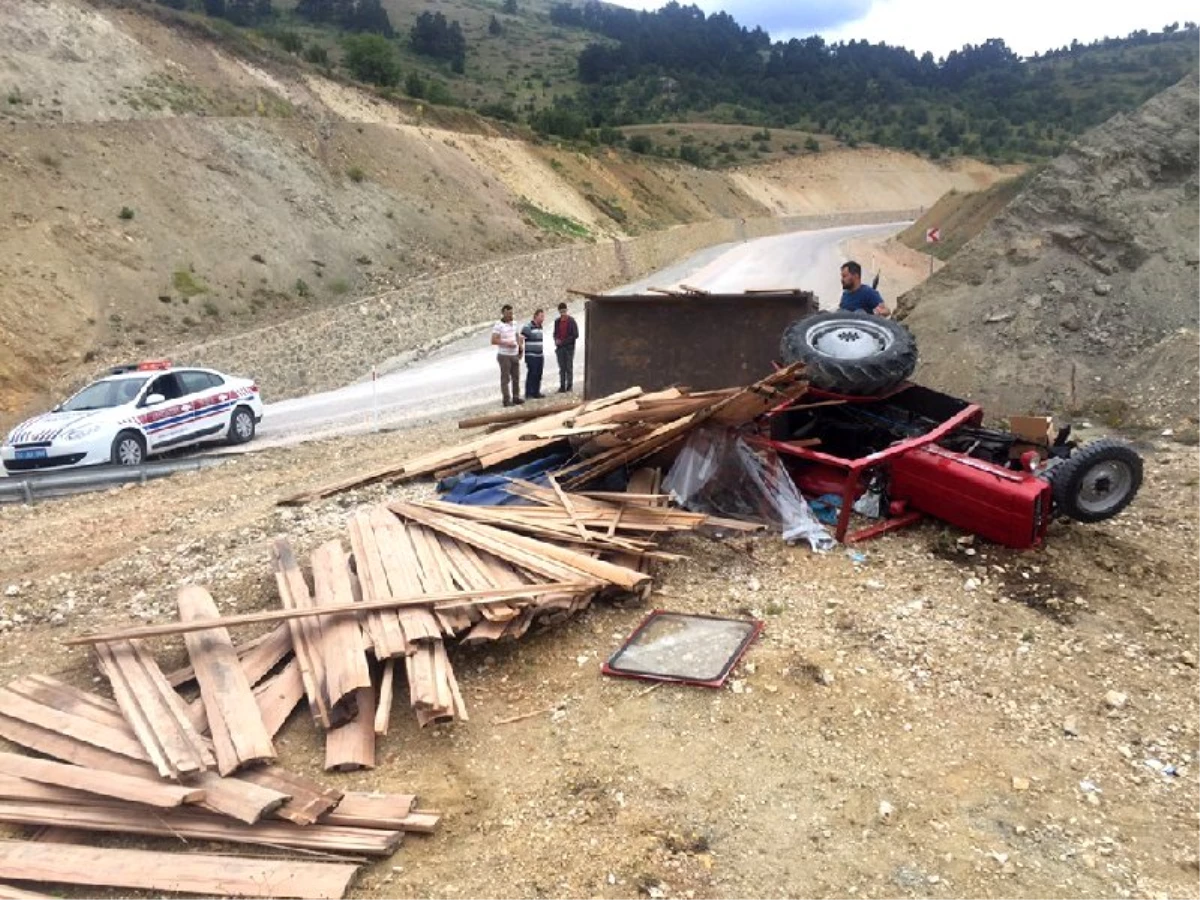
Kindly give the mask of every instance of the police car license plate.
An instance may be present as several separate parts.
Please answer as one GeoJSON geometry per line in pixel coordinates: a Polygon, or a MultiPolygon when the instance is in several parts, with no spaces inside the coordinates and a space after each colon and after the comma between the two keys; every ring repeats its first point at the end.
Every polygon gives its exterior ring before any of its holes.
{"type": "Polygon", "coordinates": [[[46,458],[47,454],[46,449],[40,448],[34,449],[18,449],[15,453],[15,458],[19,460],[26,459],[35,459],[46,458]]]}

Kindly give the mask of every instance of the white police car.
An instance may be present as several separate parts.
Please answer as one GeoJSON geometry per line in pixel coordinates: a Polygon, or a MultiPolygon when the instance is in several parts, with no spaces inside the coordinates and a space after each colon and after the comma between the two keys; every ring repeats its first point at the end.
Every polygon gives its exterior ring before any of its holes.
{"type": "Polygon", "coordinates": [[[230,376],[208,369],[171,366],[169,361],[161,360],[114,368],[113,374],[92,383],[52,410],[21,423],[9,433],[0,446],[0,458],[8,474],[109,463],[128,466],[142,464],[148,456],[214,439],[240,444],[251,440],[264,411],[257,384],[250,380],[230,376]]]}

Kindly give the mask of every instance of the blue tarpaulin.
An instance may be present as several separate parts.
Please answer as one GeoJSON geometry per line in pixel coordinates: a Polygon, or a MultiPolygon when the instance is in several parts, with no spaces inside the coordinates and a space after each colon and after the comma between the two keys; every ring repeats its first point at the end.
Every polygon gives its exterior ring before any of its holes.
{"type": "Polygon", "coordinates": [[[548,474],[564,465],[569,457],[565,454],[559,453],[536,460],[523,466],[501,472],[482,474],[468,474],[447,478],[438,484],[438,492],[445,492],[441,500],[466,505],[496,506],[505,505],[532,505],[529,501],[509,493],[505,487],[510,480],[517,479],[548,487],[548,474]]]}

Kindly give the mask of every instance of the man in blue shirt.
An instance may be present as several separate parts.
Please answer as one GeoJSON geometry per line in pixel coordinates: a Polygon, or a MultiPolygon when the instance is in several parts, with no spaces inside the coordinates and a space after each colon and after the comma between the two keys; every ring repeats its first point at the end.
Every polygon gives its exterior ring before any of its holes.
{"type": "Polygon", "coordinates": [[[860,264],[855,261],[847,261],[841,268],[841,282],[843,289],[839,309],[845,311],[860,311],[883,317],[889,316],[890,312],[884,303],[882,296],[872,287],[862,283],[862,272],[860,264]]]}

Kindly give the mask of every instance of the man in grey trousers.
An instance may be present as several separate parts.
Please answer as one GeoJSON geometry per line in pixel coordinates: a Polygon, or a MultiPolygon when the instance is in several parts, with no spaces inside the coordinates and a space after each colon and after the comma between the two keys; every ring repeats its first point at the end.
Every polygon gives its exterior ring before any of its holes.
{"type": "Polygon", "coordinates": [[[497,346],[497,358],[500,371],[503,406],[518,405],[525,403],[520,394],[520,360],[523,349],[523,339],[518,328],[513,321],[513,307],[506,303],[501,310],[501,319],[492,327],[491,344],[497,346]]]}

